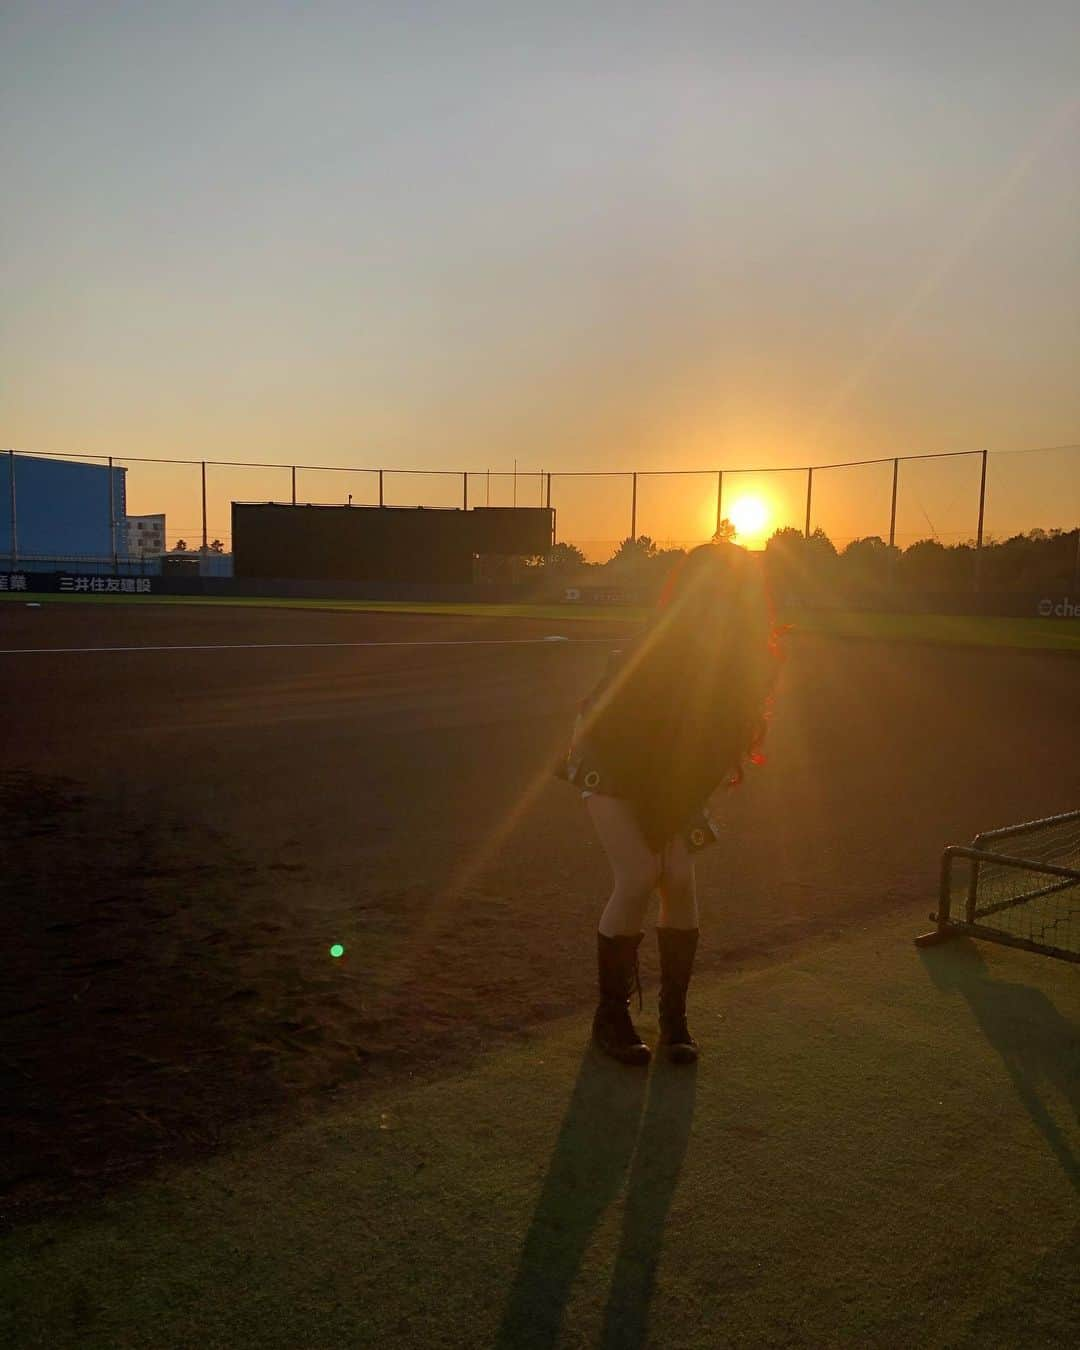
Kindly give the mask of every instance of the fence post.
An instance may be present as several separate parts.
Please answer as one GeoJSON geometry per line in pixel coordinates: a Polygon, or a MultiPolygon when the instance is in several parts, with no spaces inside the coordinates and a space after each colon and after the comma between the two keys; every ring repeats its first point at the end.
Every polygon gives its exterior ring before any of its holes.
{"type": "Polygon", "coordinates": [[[895,457],[893,467],[892,490],[889,539],[889,579],[890,587],[895,586],[895,533],[898,486],[899,457],[895,457]]]}
{"type": "Polygon", "coordinates": [[[716,520],[716,532],[719,533],[722,519],[723,477],[723,470],[717,472],[717,497],[716,520]]]}
{"type": "Polygon", "coordinates": [[[985,494],[987,470],[987,462],[988,452],[984,449],[981,453],[981,475],[979,497],[979,508],[977,534],[974,583],[974,588],[977,593],[981,588],[982,557],[984,522],[985,494]]]}
{"type": "Polygon", "coordinates": [[[805,525],[804,537],[809,539],[810,535],[811,508],[813,467],[808,467],[805,525]]]}
{"type": "Polygon", "coordinates": [[[1080,528],[1077,529],[1077,546],[1074,567],[1073,590],[1075,596],[1080,597],[1080,528]]]}
{"type": "Polygon", "coordinates": [[[11,566],[13,571],[17,569],[18,563],[17,528],[16,492],[15,467],[15,449],[9,449],[10,496],[11,566]]]}
{"type": "Polygon", "coordinates": [[[208,544],[207,531],[207,505],[206,482],[206,461],[201,461],[201,487],[202,509],[202,551],[204,555],[207,551],[208,544]]]}
{"type": "Polygon", "coordinates": [[[464,471],[462,475],[463,481],[463,509],[467,511],[468,509],[468,472],[464,471]]]}
{"type": "Polygon", "coordinates": [[[112,555],[112,563],[114,576],[118,569],[117,556],[116,521],[113,470],[113,457],[109,455],[108,460],[109,504],[110,528],[110,547],[112,555]]]}
{"type": "Polygon", "coordinates": [[[296,506],[296,466],[291,466],[291,481],[292,501],[292,505],[296,506]]]}
{"type": "Polygon", "coordinates": [[[550,510],[551,504],[551,472],[549,471],[546,476],[547,481],[546,486],[546,507],[550,510]]]}
{"type": "Polygon", "coordinates": [[[379,506],[383,508],[384,502],[384,483],[383,476],[384,472],[381,468],[379,471],[379,506]]]}
{"type": "Polygon", "coordinates": [[[631,540],[636,539],[636,521],[637,499],[637,472],[632,472],[632,501],[631,530],[630,534],[631,540]]]}

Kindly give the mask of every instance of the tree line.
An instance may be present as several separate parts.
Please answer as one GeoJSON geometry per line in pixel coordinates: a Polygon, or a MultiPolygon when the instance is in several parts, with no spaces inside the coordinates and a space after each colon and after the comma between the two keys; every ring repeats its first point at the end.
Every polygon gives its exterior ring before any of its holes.
{"type": "MultiPolygon", "coordinates": [[[[987,539],[979,551],[974,540],[949,545],[927,537],[902,549],[875,535],[854,539],[839,550],[820,527],[807,536],[794,527],[776,529],[764,547],[763,565],[777,593],[808,597],[828,593],[847,595],[873,593],[893,589],[927,592],[970,591],[977,583],[983,591],[1034,592],[1070,592],[1077,586],[1080,557],[1080,530],[1036,529],[1001,540],[987,539]]],[[[533,568],[568,584],[616,586],[657,593],[670,567],[686,550],[662,548],[649,536],[623,538],[611,559],[604,563],[588,563],[580,549],[570,543],[558,543],[547,557],[530,560],[533,568]]],[[[729,522],[722,522],[721,535],[733,536],[729,522]]]]}

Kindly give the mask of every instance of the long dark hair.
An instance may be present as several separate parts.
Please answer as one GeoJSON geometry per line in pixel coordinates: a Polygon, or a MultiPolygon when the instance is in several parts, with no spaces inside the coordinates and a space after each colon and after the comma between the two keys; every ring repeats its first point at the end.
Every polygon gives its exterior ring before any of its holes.
{"type": "Polygon", "coordinates": [[[744,762],[764,763],[762,751],[778,667],[782,654],[771,596],[758,558],[729,541],[718,539],[691,551],[670,572],[653,613],[619,673],[598,702],[587,734],[607,764],[612,764],[626,794],[637,807],[639,821],[652,847],[659,848],[720,784],[741,782],[744,762]]]}

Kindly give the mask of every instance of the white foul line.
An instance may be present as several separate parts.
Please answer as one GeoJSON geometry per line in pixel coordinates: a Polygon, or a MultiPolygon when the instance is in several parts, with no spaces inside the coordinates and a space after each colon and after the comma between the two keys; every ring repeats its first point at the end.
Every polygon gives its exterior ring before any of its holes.
{"type": "Polygon", "coordinates": [[[575,639],[546,637],[537,639],[392,641],[373,641],[306,643],[201,644],[195,645],[151,645],[120,647],[56,647],[17,649],[0,649],[0,655],[21,654],[79,654],[105,652],[117,653],[203,651],[255,650],[268,649],[414,647],[492,645],[529,645],[546,644],[556,641],[563,643],[611,643],[618,638],[575,639]]]}

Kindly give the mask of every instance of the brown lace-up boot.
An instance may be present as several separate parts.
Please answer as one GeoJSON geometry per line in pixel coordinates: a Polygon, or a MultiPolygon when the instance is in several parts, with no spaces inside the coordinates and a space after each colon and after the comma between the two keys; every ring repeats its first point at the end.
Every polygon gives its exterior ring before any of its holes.
{"type": "Polygon", "coordinates": [[[594,1042],[602,1052],[624,1063],[635,1065],[647,1065],[651,1057],[650,1047],[643,1043],[630,1017],[629,998],[632,985],[636,985],[641,1008],[641,989],[636,952],[645,933],[609,937],[598,931],[597,936],[600,1002],[594,1014],[592,1036],[594,1042]]]}
{"type": "Polygon", "coordinates": [[[698,943],[699,929],[679,929],[656,926],[661,969],[661,986],[659,1000],[660,1026],[659,1044],[665,1047],[668,1060],[677,1063],[688,1063],[697,1060],[699,1052],[699,1046],[688,1030],[686,1018],[686,996],[698,943]]]}

